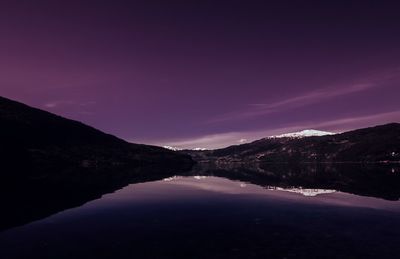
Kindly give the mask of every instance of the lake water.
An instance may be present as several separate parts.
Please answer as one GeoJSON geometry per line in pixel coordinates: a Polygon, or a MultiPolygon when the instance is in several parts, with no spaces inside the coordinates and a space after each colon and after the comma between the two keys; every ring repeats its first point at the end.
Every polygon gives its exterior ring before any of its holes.
{"type": "Polygon", "coordinates": [[[101,198],[87,202],[81,206],[62,211],[46,218],[0,232],[0,258],[259,258],[400,258],[400,201],[357,195],[331,189],[306,188],[251,184],[245,181],[231,180],[223,177],[190,175],[170,177],[150,182],[131,184],[112,193],[104,194],[101,198]]]}

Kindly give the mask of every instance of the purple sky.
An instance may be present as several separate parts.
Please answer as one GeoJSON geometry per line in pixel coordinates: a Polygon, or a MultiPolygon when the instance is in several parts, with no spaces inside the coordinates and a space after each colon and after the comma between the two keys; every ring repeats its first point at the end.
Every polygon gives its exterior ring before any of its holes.
{"type": "Polygon", "coordinates": [[[400,6],[394,1],[326,1],[269,1],[110,1],[33,1],[4,0],[0,4],[0,95],[80,121],[133,142],[184,147],[218,147],[248,141],[270,135],[308,128],[339,131],[400,120],[400,6]]]}

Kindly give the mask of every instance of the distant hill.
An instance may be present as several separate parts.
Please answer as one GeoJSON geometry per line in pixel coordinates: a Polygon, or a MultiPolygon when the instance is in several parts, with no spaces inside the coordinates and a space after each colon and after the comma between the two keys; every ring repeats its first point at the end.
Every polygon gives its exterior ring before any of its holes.
{"type": "Polygon", "coordinates": [[[186,152],[199,161],[215,161],[223,163],[236,162],[257,162],[280,163],[297,163],[301,162],[312,163],[329,163],[352,162],[360,163],[379,162],[400,162],[400,123],[392,123],[390,124],[355,130],[339,134],[319,136],[301,137],[289,137],[267,138],[245,144],[232,146],[221,149],[197,152],[191,151],[186,152]]]}
{"type": "Polygon", "coordinates": [[[23,176],[44,177],[57,174],[63,171],[80,169],[88,171],[103,171],[121,168],[134,168],[146,166],[165,168],[189,168],[193,162],[189,156],[167,150],[159,147],[136,144],[132,144],[79,122],[71,120],[4,98],[0,96],[0,157],[2,176],[19,177],[23,176]]]}

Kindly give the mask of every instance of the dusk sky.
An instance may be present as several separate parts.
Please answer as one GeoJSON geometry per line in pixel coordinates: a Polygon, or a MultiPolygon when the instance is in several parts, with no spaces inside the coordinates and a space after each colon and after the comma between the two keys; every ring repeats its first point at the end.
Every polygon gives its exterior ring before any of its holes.
{"type": "Polygon", "coordinates": [[[400,5],[393,1],[164,1],[35,1],[2,0],[0,6],[0,95],[73,119],[78,120],[131,142],[175,146],[187,148],[201,147],[212,148],[245,142],[271,135],[311,128],[336,132],[391,122],[400,122],[400,5]]]}

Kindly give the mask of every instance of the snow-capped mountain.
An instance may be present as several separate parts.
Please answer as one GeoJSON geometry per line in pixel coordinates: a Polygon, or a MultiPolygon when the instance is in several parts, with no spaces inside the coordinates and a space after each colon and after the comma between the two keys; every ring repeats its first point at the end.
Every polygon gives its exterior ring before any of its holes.
{"type": "Polygon", "coordinates": [[[181,149],[176,147],[170,146],[165,145],[164,147],[163,145],[163,148],[174,151],[179,151],[183,149],[181,149]]]}
{"type": "Polygon", "coordinates": [[[221,149],[190,153],[195,160],[202,161],[210,161],[214,160],[220,163],[233,163],[242,162],[251,163],[255,162],[266,163],[300,163],[353,162],[394,162],[398,163],[400,160],[400,140],[399,136],[400,128],[400,123],[392,123],[383,125],[334,134],[335,133],[313,130],[306,130],[298,132],[265,138],[241,145],[236,145],[221,149]],[[316,136],[314,137],[306,138],[310,136],[316,136]]]}
{"type": "Polygon", "coordinates": [[[270,137],[273,138],[281,138],[286,137],[295,138],[299,138],[315,136],[322,136],[329,135],[333,135],[336,133],[324,131],[309,129],[308,130],[304,130],[297,132],[289,133],[273,136],[270,137]]]}
{"type": "Polygon", "coordinates": [[[199,151],[204,151],[208,149],[205,148],[194,148],[190,150],[199,151]]]}

